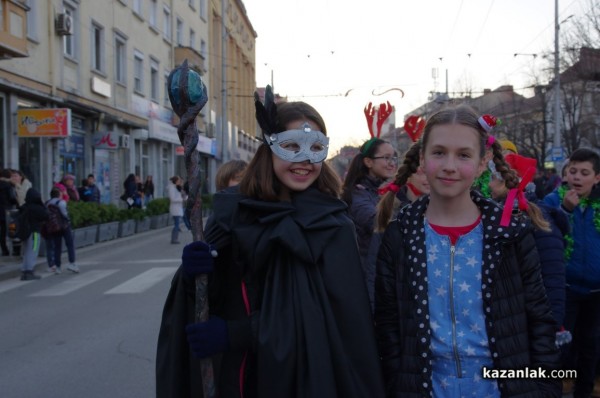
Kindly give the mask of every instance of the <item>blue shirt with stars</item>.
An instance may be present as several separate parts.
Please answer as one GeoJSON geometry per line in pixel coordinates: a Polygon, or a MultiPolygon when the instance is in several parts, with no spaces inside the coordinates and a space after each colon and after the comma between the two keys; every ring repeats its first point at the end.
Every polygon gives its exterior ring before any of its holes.
{"type": "Polygon", "coordinates": [[[425,229],[427,256],[427,282],[428,286],[432,361],[433,369],[432,378],[433,396],[438,397],[460,397],[464,396],[493,397],[500,397],[496,381],[482,379],[482,366],[493,368],[493,363],[489,348],[484,316],[481,283],[483,228],[481,222],[468,233],[458,238],[456,244],[452,247],[449,236],[437,234],[426,220],[425,229]]]}

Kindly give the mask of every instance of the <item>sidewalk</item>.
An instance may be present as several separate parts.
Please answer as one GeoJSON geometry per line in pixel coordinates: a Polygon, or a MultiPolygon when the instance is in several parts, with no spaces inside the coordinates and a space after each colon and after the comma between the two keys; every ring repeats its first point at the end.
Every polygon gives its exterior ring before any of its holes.
{"type": "MultiPolygon", "coordinates": [[[[155,234],[168,234],[172,227],[171,225],[166,227],[157,229],[152,229],[148,231],[134,234],[129,236],[103,242],[96,243],[92,245],[75,249],[76,257],[77,258],[82,254],[96,250],[102,250],[108,246],[125,245],[132,240],[137,239],[144,239],[145,237],[152,236],[155,234]]],[[[0,256],[0,281],[19,277],[21,273],[22,258],[15,256],[0,256]]],[[[38,273],[45,271],[47,266],[46,256],[38,256],[34,270],[38,273]]],[[[64,251],[63,255],[66,259],[66,254],[64,251]]]]}

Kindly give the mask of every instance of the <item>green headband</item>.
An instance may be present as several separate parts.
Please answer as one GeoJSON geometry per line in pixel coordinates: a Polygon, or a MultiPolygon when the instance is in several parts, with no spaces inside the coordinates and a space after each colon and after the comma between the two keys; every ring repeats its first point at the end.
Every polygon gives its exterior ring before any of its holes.
{"type": "Polygon", "coordinates": [[[362,156],[366,156],[366,155],[368,151],[372,145],[377,139],[378,138],[373,137],[366,142],[364,147],[362,151],[360,152],[364,155],[362,156]]]}

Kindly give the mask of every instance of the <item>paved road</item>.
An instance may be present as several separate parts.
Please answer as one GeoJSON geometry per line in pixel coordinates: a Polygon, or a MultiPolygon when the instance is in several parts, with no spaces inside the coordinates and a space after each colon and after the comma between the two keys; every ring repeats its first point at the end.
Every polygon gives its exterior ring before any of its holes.
{"type": "Polygon", "coordinates": [[[181,245],[169,244],[170,228],[165,228],[94,246],[77,252],[77,262],[81,269],[81,274],[66,273],[57,276],[41,271],[42,280],[22,282],[16,276],[0,281],[0,395],[4,398],[72,397],[101,398],[112,397],[145,398],[154,396],[154,371],[156,342],[162,309],[172,276],[178,265],[183,245],[191,240],[190,233],[181,233],[181,245]]]}

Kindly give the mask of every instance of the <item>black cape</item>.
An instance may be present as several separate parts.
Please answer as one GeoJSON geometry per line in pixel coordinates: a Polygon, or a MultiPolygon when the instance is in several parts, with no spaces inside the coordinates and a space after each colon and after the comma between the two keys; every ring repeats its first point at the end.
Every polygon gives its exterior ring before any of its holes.
{"type": "MultiPolygon", "coordinates": [[[[354,227],[347,215],[346,204],[312,189],[293,194],[291,202],[267,202],[250,199],[235,193],[221,193],[214,196],[214,217],[207,223],[206,240],[216,245],[219,252],[214,271],[209,280],[209,300],[211,313],[229,321],[230,350],[213,358],[219,397],[240,397],[242,389],[245,397],[384,397],[383,385],[368,297],[361,269],[354,227]]],[[[191,357],[184,330],[185,325],[194,321],[193,285],[177,270],[164,309],[158,344],[156,376],[157,397],[202,397],[199,361],[191,357]]]]}

